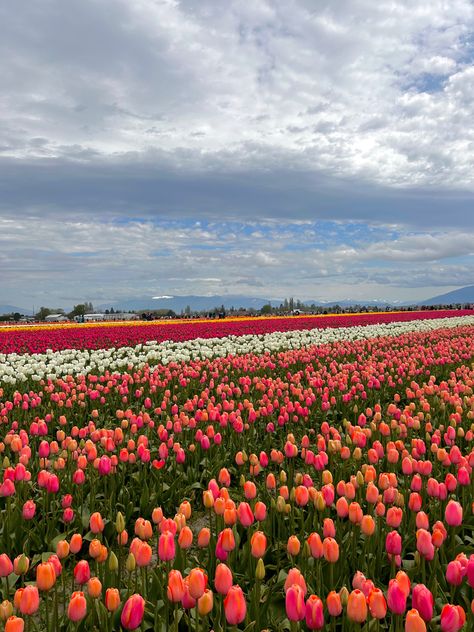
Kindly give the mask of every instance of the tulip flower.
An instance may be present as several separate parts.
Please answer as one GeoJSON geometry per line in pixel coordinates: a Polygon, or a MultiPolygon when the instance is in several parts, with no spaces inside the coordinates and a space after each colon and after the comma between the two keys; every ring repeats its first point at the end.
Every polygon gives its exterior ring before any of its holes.
{"type": "Polygon", "coordinates": [[[120,602],[120,594],[117,588],[107,588],[105,595],[105,606],[109,612],[113,612],[119,608],[120,602]]]}
{"type": "Polygon", "coordinates": [[[414,609],[416,609],[425,622],[429,623],[433,617],[434,598],[430,590],[423,584],[418,584],[413,588],[412,595],[412,604],[414,609]]]}
{"type": "Polygon", "coordinates": [[[325,538],[323,541],[323,553],[324,557],[328,562],[333,563],[337,562],[339,558],[339,546],[336,540],[332,538],[325,538]]]}
{"type": "Polygon", "coordinates": [[[36,613],[39,609],[40,599],[38,590],[37,586],[31,585],[27,585],[22,591],[19,605],[19,609],[23,615],[32,615],[36,613]]]}
{"type": "Polygon", "coordinates": [[[4,631],[7,632],[23,632],[24,628],[24,621],[21,617],[11,616],[6,620],[4,631]]]}
{"type": "Polygon", "coordinates": [[[426,624],[425,622],[416,609],[412,609],[407,612],[405,624],[405,632],[426,632],[426,624]]]}
{"type": "Polygon", "coordinates": [[[252,534],[250,543],[251,545],[251,553],[253,557],[257,558],[261,558],[264,556],[267,546],[267,540],[265,534],[261,531],[257,531],[252,534]]]}
{"type": "Polygon", "coordinates": [[[368,606],[370,613],[372,617],[377,619],[381,619],[385,618],[387,611],[387,605],[384,594],[380,589],[376,588],[372,588],[369,593],[367,599],[368,606]]]}
{"type": "Polygon", "coordinates": [[[201,597],[197,601],[197,605],[198,611],[201,616],[206,616],[212,611],[213,607],[213,595],[212,590],[206,588],[201,597]]]}
{"type": "Polygon", "coordinates": [[[68,604],[67,615],[71,621],[76,622],[80,621],[86,616],[87,612],[87,603],[83,592],[79,591],[74,591],[68,604]]]}
{"type": "Polygon", "coordinates": [[[185,592],[185,588],[183,579],[181,574],[179,570],[172,569],[168,575],[167,598],[171,601],[176,603],[181,601],[183,597],[185,592]]]}
{"type": "Polygon", "coordinates": [[[347,615],[349,620],[353,621],[357,623],[362,623],[366,621],[367,615],[367,606],[366,599],[364,595],[359,589],[354,589],[349,595],[347,605],[347,615]]]}
{"type": "Polygon", "coordinates": [[[144,616],[145,606],[145,601],[141,595],[137,594],[132,594],[127,600],[124,605],[121,615],[121,625],[127,630],[136,630],[141,624],[144,616]]]}
{"type": "Polygon", "coordinates": [[[158,556],[161,561],[169,561],[174,559],[176,554],[175,540],[172,531],[165,531],[159,536],[158,551],[158,556]]]}
{"type": "Polygon", "coordinates": [[[287,589],[285,597],[285,604],[287,617],[291,621],[300,621],[304,619],[306,614],[305,603],[305,595],[303,590],[299,584],[293,584],[287,589]]]}
{"type": "Polygon", "coordinates": [[[240,586],[234,585],[229,590],[224,600],[224,610],[227,623],[231,625],[239,625],[245,618],[247,610],[247,606],[243,592],[240,586]]]}
{"type": "Polygon", "coordinates": [[[232,573],[231,569],[223,563],[219,563],[216,568],[214,582],[215,587],[218,593],[222,595],[227,595],[232,585],[233,580],[232,573]]]}
{"type": "Polygon", "coordinates": [[[36,583],[39,590],[47,592],[53,587],[56,581],[56,572],[54,566],[51,562],[39,563],[36,569],[36,583]]]}
{"type": "Polygon", "coordinates": [[[389,609],[396,615],[400,615],[404,613],[406,609],[406,604],[407,596],[405,591],[403,587],[396,579],[392,579],[389,583],[387,594],[387,601],[389,609]]]}
{"type": "Polygon", "coordinates": [[[74,579],[76,583],[81,585],[85,584],[89,581],[90,577],[90,568],[88,562],[85,560],[80,560],[76,565],[74,569],[74,579]]]}
{"type": "Polygon", "coordinates": [[[98,512],[94,512],[90,517],[90,523],[89,521],[90,530],[95,534],[101,533],[104,529],[105,525],[104,521],[100,513],[98,512]]]}
{"type": "MultiPolygon", "coordinates": [[[[300,551],[301,545],[299,539],[294,535],[293,535],[289,537],[287,544],[287,550],[289,554],[290,555],[294,557],[298,555],[300,551]]],[[[257,556],[260,557],[262,556],[257,556]]]]}
{"type": "Polygon", "coordinates": [[[445,511],[445,520],[448,525],[452,527],[457,527],[461,525],[463,518],[463,510],[461,505],[458,501],[450,500],[447,505],[445,511]]]}
{"type": "Polygon", "coordinates": [[[198,600],[204,593],[206,589],[207,585],[207,576],[202,569],[198,568],[194,568],[189,572],[188,578],[189,592],[193,599],[198,600]]]}
{"type": "Polygon", "coordinates": [[[284,588],[285,594],[289,588],[294,584],[299,585],[302,589],[305,596],[307,593],[307,588],[305,580],[300,570],[296,568],[293,568],[289,570],[287,577],[285,581],[284,588]]]}
{"type": "Polygon", "coordinates": [[[0,576],[1,578],[8,577],[13,571],[13,564],[9,557],[4,553],[3,552],[0,556],[0,576]]]}
{"type": "Polygon", "coordinates": [[[446,604],[442,609],[441,614],[441,620],[440,620],[442,632],[458,632],[463,627],[466,620],[466,616],[465,612],[461,606],[457,605],[446,604]]]}
{"type": "Polygon", "coordinates": [[[396,556],[401,554],[402,548],[402,542],[400,534],[396,531],[390,531],[386,537],[386,550],[388,554],[396,556]]]}
{"type": "Polygon", "coordinates": [[[342,606],[341,599],[340,595],[333,590],[328,595],[326,599],[326,603],[328,611],[331,616],[336,617],[340,615],[342,611],[342,606]]]}
{"type": "Polygon", "coordinates": [[[315,595],[310,595],[306,602],[306,612],[305,616],[306,624],[308,628],[314,630],[318,630],[323,629],[324,625],[324,613],[323,604],[320,598],[315,595]]]}

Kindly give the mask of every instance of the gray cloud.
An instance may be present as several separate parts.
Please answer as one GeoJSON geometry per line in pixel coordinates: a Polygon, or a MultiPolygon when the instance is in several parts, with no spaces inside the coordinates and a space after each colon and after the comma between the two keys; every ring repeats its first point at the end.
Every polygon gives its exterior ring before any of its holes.
{"type": "Polygon", "coordinates": [[[474,7],[469,0],[382,0],[376,4],[360,0],[290,0],[229,0],[225,9],[210,0],[19,0],[0,4],[0,216],[3,220],[1,292],[10,297],[37,290],[60,297],[90,289],[90,297],[122,295],[150,287],[152,292],[185,293],[191,286],[205,292],[232,285],[249,294],[267,288],[276,296],[293,293],[300,282],[300,296],[314,296],[315,278],[329,298],[356,292],[367,296],[388,286],[408,298],[412,288],[460,285],[472,281],[471,264],[453,259],[471,256],[470,237],[474,229],[474,66],[474,7]],[[291,221],[355,221],[399,228],[395,237],[358,239],[343,245],[328,234],[306,235],[308,249],[296,257],[280,244],[305,238],[290,226],[291,221]],[[249,252],[232,248],[231,222],[239,220],[247,226],[256,220],[279,223],[270,243],[266,233],[237,237],[249,252]],[[228,222],[227,230],[194,227],[156,228],[164,220],[228,222]],[[200,251],[197,245],[213,247],[219,239],[223,245],[217,253],[200,251]],[[123,279],[124,266],[130,266],[127,279],[123,279]]]}

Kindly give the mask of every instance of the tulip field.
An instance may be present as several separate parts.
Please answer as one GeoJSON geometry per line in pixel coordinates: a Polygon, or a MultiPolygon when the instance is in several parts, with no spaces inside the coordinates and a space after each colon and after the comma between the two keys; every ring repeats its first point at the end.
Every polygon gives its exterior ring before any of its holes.
{"type": "Polygon", "coordinates": [[[6,632],[167,631],[269,631],[326,630],[335,632],[474,631],[474,310],[144,323],[0,327],[0,629],[6,632]]]}

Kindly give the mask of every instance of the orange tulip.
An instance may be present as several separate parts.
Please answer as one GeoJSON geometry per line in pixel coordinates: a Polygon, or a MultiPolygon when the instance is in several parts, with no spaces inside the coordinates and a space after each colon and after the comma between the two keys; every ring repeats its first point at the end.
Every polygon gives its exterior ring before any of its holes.
{"type": "Polygon", "coordinates": [[[287,550],[289,554],[290,555],[294,557],[298,555],[300,551],[301,547],[301,544],[297,536],[293,535],[289,537],[287,545],[287,550]]]}
{"type": "Polygon", "coordinates": [[[120,602],[120,594],[117,588],[107,588],[105,596],[105,606],[109,612],[113,612],[119,608],[120,602]]]}
{"type": "Polygon", "coordinates": [[[99,598],[101,594],[102,590],[102,585],[100,581],[97,577],[91,577],[87,584],[88,593],[90,597],[95,598],[99,598]]]}
{"type": "Polygon", "coordinates": [[[201,616],[206,616],[212,611],[213,605],[213,592],[209,589],[205,589],[205,590],[201,597],[198,599],[197,604],[198,611],[201,616]]]}
{"type": "Polygon", "coordinates": [[[252,534],[250,545],[251,543],[251,552],[252,556],[256,558],[260,558],[264,556],[266,550],[267,544],[267,539],[265,535],[262,531],[257,531],[252,534]]]}
{"type": "Polygon", "coordinates": [[[367,606],[366,599],[363,593],[359,589],[355,589],[349,594],[347,606],[347,615],[350,620],[358,623],[362,623],[366,620],[367,616],[367,606]]]}
{"type": "Polygon", "coordinates": [[[361,531],[367,536],[372,536],[375,531],[375,522],[372,516],[366,514],[366,515],[363,516],[361,523],[361,531]]]}
{"type": "Polygon", "coordinates": [[[211,534],[209,528],[205,527],[203,527],[200,531],[198,535],[198,547],[201,548],[205,548],[209,545],[210,539],[211,534]]]}
{"type": "Polygon", "coordinates": [[[70,552],[74,554],[78,553],[81,550],[82,546],[82,537],[81,535],[76,533],[71,537],[70,544],[70,552]]]}
{"type": "Polygon", "coordinates": [[[333,563],[337,562],[339,558],[339,546],[336,540],[332,538],[325,538],[323,541],[323,553],[324,557],[328,562],[333,563]]]}
{"type": "Polygon", "coordinates": [[[105,526],[104,522],[101,516],[100,512],[94,512],[90,517],[90,523],[89,521],[90,529],[94,534],[96,534],[101,533],[103,530],[105,526]]]}
{"type": "Polygon", "coordinates": [[[167,596],[169,600],[176,603],[181,601],[183,597],[185,592],[185,588],[183,578],[179,570],[171,570],[168,576],[167,596]]]}
{"type": "Polygon", "coordinates": [[[38,589],[36,586],[31,585],[27,585],[22,591],[18,608],[22,614],[27,615],[31,615],[35,614],[38,610],[40,601],[38,589]]]}
{"type": "Polygon", "coordinates": [[[412,609],[407,612],[405,627],[405,632],[427,632],[426,624],[419,614],[416,609],[412,609]]]}
{"type": "Polygon", "coordinates": [[[54,566],[51,562],[46,562],[38,564],[36,571],[36,581],[38,589],[42,591],[49,591],[54,585],[56,581],[56,574],[54,566]]]}
{"type": "Polygon", "coordinates": [[[61,540],[57,543],[56,548],[56,554],[60,560],[64,559],[68,556],[70,551],[70,547],[67,541],[65,540],[61,540]]]}
{"type": "Polygon", "coordinates": [[[4,627],[5,632],[23,632],[24,628],[24,621],[22,618],[14,616],[10,616],[5,623],[5,629],[4,627]]]}
{"type": "Polygon", "coordinates": [[[326,602],[329,614],[334,617],[339,616],[342,611],[342,607],[341,598],[339,594],[333,590],[327,595],[326,602]]]}
{"type": "Polygon", "coordinates": [[[207,576],[203,570],[199,568],[193,568],[190,572],[188,576],[188,580],[189,592],[192,598],[197,600],[203,595],[207,586],[207,576]]]}
{"type": "Polygon", "coordinates": [[[180,532],[178,538],[178,543],[181,549],[185,549],[185,550],[189,549],[192,545],[193,539],[193,532],[188,526],[184,526],[180,532]]]}
{"type": "Polygon", "coordinates": [[[369,609],[371,616],[377,619],[382,619],[386,616],[387,610],[387,605],[384,594],[381,590],[377,588],[373,588],[370,592],[368,596],[367,601],[369,609]]]}

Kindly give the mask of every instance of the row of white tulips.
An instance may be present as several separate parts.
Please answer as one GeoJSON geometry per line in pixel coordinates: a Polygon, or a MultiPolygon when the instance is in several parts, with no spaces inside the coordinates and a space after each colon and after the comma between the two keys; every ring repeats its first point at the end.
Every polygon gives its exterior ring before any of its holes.
{"type": "Polygon", "coordinates": [[[51,351],[41,354],[0,354],[0,383],[11,384],[21,383],[30,380],[52,379],[69,375],[87,374],[93,372],[102,373],[106,371],[126,371],[146,365],[161,364],[252,353],[259,354],[347,340],[364,339],[387,336],[396,336],[411,332],[427,332],[438,329],[474,325],[474,316],[461,316],[436,319],[416,320],[383,324],[321,329],[301,330],[255,335],[231,336],[205,339],[199,338],[183,342],[166,341],[160,343],[152,341],[132,347],[128,347],[93,350],[83,350],[69,349],[55,352],[51,351]]]}

